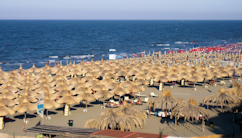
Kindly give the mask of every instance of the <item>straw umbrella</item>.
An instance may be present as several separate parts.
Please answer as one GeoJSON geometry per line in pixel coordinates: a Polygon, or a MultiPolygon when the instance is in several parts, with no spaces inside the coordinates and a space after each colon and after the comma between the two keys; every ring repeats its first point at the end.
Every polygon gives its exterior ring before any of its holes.
{"type": "Polygon", "coordinates": [[[103,105],[104,107],[105,98],[108,99],[114,96],[114,93],[112,91],[108,91],[104,89],[102,89],[102,90],[98,92],[93,95],[96,99],[103,98],[103,105]]]}
{"type": "Polygon", "coordinates": [[[96,84],[97,82],[98,84],[98,80],[96,79],[92,79],[94,80],[91,80],[83,84],[85,87],[90,87],[96,84]]]}
{"type": "Polygon", "coordinates": [[[129,87],[133,85],[135,83],[131,81],[125,81],[121,83],[121,86],[125,87],[129,87]]]}
{"type": "Polygon", "coordinates": [[[65,103],[64,112],[64,116],[68,116],[70,113],[70,108],[69,110],[70,106],[68,105],[74,104],[79,102],[79,99],[77,97],[73,97],[70,92],[69,90],[68,90],[66,95],[61,98],[56,102],[58,103],[62,104],[60,103],[65,103]]]}
{"type": "MultiPolygon", "coordinates": [[[[7,98],[6,93],[4,93],[0,96],[0,98],[1,96],[0,101],[2,101],[4,105],[9,106],[14,106],[16,103],[14,100],[7,98]]],[[[0,114],[0,116],[1,116],[1,115],[0,114]]]]}
{"type": "Polygon", "coordinates": [[[203,104],[207,104],[207,110],[208,108],[208,103],[211,102],[215,104],[216,103],[217,103],[217,107],[218,109],[218,104],[221,104],[222,112],[225,112],[223,111],[223,107],[225,104],[226,102],[228,107],[228,104],[235,104],[239,103],[242,99],[242,98],[234,95],[232,95],[228,93],[225,92],[227,91],[223,88],[221,89],[220,89],[218,93],[213,95],[207,96],[204,98],[203,103],[203,104]]]}
{"type": "Polygon", "coordinates": [[[15,112],[9,108],[4,105],[4,101],[2,100],[0,100],[0,120],[1,118],[0,125],[0,129],[3,129],[4,127],[4,116],[8,115],[9,114],[14,114],[15,112]]]}
{"type": "Polygon", "coordinates": [[[34,63],[32,67],[27,70],[30,72],[37,73],[41,72],[41,69],[35,67],[35,65],[34,63]]]}
{"type": "Polygon", "coordinates": [[[145,77],[145,79],[149,80],[150,78],[150,86],[153,86],[154,85],[154,81],[153,83],[154,79],[153,78],[158,75],[157,74],[156,72],[149,72],[145,77]]]}
{"type": "Polygon", "coordinates": [[[125,115],[128,115],[133,116],[141,120],[139,121],[145,123],[146,123],[146,121],[147,115],[145,111],[140,109],[134,109],[136,108],[126,106],[124,102],[123,105],[118,108],[114,109],[114,112],[121,112],[125,115]]]}
{"type": "Polygon", "coordinates": [[[118,84],[114,82],[111,82],[107,84],[106,83],[105,87],[107,90],[111,89],[112,90],[118,87],[118,84]]]}
{"type": "Polygon", "coordinates": [[[119,102],[120,100],[120,96],[127,94],[129,94],[129,91],[128,90],[123,88],[119,83],[118,86],[113,90],[112,91],[114,94],[119,95],[119,102]]]}
{"type": "MultiPolygon", "coordinates": [[[[162,110],[166,109],[166,116],[167,114],[167,109],[168,105],[170,105],[169,108],[170,106],[169,110],[170,108],[172,113],[172,108],[178,105],[182,105],[184,102],[183,100],[172,96],[170,91],[169,90],[165,90],[167,91],[162,92],[161,96],[153,100],[152,99],[154,109],[155,110],[160,103],[161,107],[162,110]]],[[[150,104],[148,105],[150,109],[150,107],[152,104],[150,104]]]]}
{"type": "Polygon", "coordinates": [[[9,76],[9,73],[8,73],[4,71],[3,72],[0,66],[0,76],[5,76],[3,77],[7,76],[5,77],[9,76]]]}
{"type": "Polygon", "coordinates": [[[50,94],[49,93],[45,96],[44,97],[44,109],[46,109],[47,110],[46,113],[47,113],[46,116],[48,117],[48,109],[55,108],[57,108],[61,105],[57,103],[51,99],[50,98],[50,94]]]}
{"type": "MultiPolygon", "coordinates": [[[[168,74],[167,78],[168,80],[174,82],[172,81],[177,81],[179,77],[177,74],[168,74]]],[[[172,85],[173,85],[173,84],[172,83],[172,85]]]]}
{"type": "Polygon", "coordinates": [[[26,70],[22,69],[22,65],[20,65],[19,69],[15,70],[15,73],[19,73],[22,74],[28,72],[26,70]]]}
{"type": "Polygon", "coordinates": [[[18,112],[21,113],[25,113],[24,116],[24,121],[26,121],[26,112],[28,111],[32,111],[37,109],[37,108],[36,104],[31,104],[26,97],[24,98],[23,98],[19,104],[13,107],[13,110],[18,112]]]}
{"type": "Polygon", "coordinates": [[[95,96],[89,93],[89,92],[86,92],[79,94],[77,97],[79,101],[86,101],[86,108],[85,108],[87,112],[87,103],[88,101],[92,101],[96,100],[95,96]]]}
{"type": "Polygon", "coordinates": [[[140,126],[141,122],[139,122],[139,121],[136,117],[132,116],[124,115],[124,114],[120,112],[116,113],[112,110],[110,110],[105,113],[102,113],[101,116],[95,117],[97,118],[90,119],[86,122],[84,127],[88,127],[92,128],[101,129],[101,130],[111,128],[112,130],[116,128],[120,129],[121,131],[128,130],[133,131],[135,127],[136,126],[140,126]],[[117,125],[118,123],[118,127],[117,125]]]}
{"type": "Polygon", "coordinates": [[[139,79],[134,81],[136,85],[142,85],[143,88],[143,85],[148,85],[150,83],[146,80],[142,79],[139,79]]]}
{"type": "MultiPolygon", "coordinates": [[[[132,85],[125,89],[128,90],[130,92],[137,93],[135,92],[145,91],[145,88],[143,88],[135,84],[132,85]]],[[[135,94],[134,96],[136,96],[135,94]]]]}
{"type": "Polygon", "coordinates": [[[154,81],[161,83],[159,85],[159,91],[163,90],[162,87],[163,83],[168,81],[168,78],[165,76],[157,76],[159,77],[155,77],[154,81]]]}
{"type": "Polygon", "coordinates": [[[14,93],[10,92],[7,90],[6,90],[0,94],[0,98],[4,98],[6,95],[6,98],[11,100],[15,98],[16,96],[14,93]]]}
{"type": "Polygon", "coordinates": [[[172,119],[174,115],[175,117],[175,127],[177,123],[177,119],[181,118],[179,117],[184,117],[184,121],[185,120],[189,121],[189,131],[190,129],[190,118],[194,119],[192,118],[202,115],[203,123],[203,132],[204,130],[204,118],[208,120],[208,116],[209,116],[208,112],[206,112],[205,108],[201,107],[198,106],[196,102],[196,101],[192,100],[194,99],[192,98],[185,104],[183,104],[174,108],[170,116],[171,120],[172,119]]]}

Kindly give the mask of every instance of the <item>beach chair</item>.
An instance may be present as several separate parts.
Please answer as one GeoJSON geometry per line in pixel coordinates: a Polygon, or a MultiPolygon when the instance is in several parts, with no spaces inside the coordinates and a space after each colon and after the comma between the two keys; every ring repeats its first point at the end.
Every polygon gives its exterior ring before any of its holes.
{"type": "Polygon", "coordinates": [[[116,102],[112,99],[110,99],[109,102],[114,103],[116,102]]]}
{"type": "Polygon", "coordinates": [[[208,89],[208,87],[209,86],[205,85],[205,88],[208,89]]]}
{"type": "Polygon", "coordinates": [[[239,79],[238,77],[238,81],[241,81],[240,77],[239,79]]]}
{"type": "Polygon", "coordinates": [[[124,99],[124,101],[129,101],[129,97],[127,96],[125,96],[124,99]]]}
{"type": "Polygon", "coordinates": [[[137,99],[133,99],[133,103],[135,103],[139,101],[137,99]]]}
{"type": "Polygon", "coordinates": [[[173,85],[171,85],[170,88],[173,88],[173,85]]]}
{"type": "Polygon", "coordinates": [[[224,81],[220,81],[220,84],[223,85],[226,83],[224,81]]]}
{"type": "Polygon", "coordinates": [[[149,115],[155,115],[155,112],[154,112],[147,110],[146,110],[149,115]]]}
{"type": "Polygon", "coordinates": [[[229,80],[229,82],[232,82],[232,80],[229,80]]]}
{"type": "Polygon", "coordinates": [[[151,92],[150,95],[150,97],[154,97],[159,96],[157,95],[153,92],[151,92]]]}
{"type": "Polygon", "coordinates": [[[142,101],[141,99],[142,102],[147,103],[148,101],[148,97],[145,97],[142,101]]]}

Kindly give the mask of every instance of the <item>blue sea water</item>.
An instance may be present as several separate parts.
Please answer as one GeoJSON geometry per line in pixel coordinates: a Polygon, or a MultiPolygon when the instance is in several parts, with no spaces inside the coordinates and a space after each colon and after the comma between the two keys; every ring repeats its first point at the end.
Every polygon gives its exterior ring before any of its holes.
{"type": "Polygon", "coordinates": [[[62,61],[63,64],[70,60],[78,62],[81,60],[91,60],[91,58],[95,60],[100,60],[101,58],[108,59],[109,47],[117,50],[117,54],[122,53],[132,54],[146,51],[164,51],[163,47],[157,46],[157,43],[162,44],[170,44],[171,48],[187,49],[192,48],[195,44],[199,46],[211,46],[229,43],[242,42],[242,21],[209,21],[195,20],[197,21],[187,20],[183,21],[179,20],[174,21],[162,20],[81,20],[0,20],[0,62],[4,62],[1,66],[3,70],[10,70],[19,68],[19,65],[22,64],[24,69],[30,68],[34,62],[37,67],[42,67],[50,60],[54,60],[49,56],[58,56],[57,61],[62,61]],[[85,58],[75,57],[81,55],[87,55],[89,54],[95,57],[85,58]],[[176,41],[187,42],[180,44],[175,44],[176,41]],[[69,59],[63,59],[67,55],[72,57],[69,59]]]}

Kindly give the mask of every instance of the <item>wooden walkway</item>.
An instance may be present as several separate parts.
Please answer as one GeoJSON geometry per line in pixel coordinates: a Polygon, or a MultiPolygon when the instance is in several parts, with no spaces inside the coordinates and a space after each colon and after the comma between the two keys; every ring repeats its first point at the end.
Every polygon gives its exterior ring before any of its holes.
{"type": "Polygon", "coordinates": [[[24,131],[28,132],[39,133],[43,134],[56,135],[60,135],[66,133],[72,134],[75,135],[88,135],[95,132],[100,131],[97,129],[83,128],[67,127],[58,126],[44,125],[41,125],[37,126],[30,128],[24,131]]]}

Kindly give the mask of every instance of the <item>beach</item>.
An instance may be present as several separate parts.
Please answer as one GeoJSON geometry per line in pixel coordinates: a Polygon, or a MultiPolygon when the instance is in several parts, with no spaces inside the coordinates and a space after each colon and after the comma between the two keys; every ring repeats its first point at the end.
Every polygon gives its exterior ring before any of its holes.
{"type": "MultiPolygon", "coordinates": [[[[181,119],[179,119],[177,128],[175,131],[174,124],[174,119],[164,118],[162,122],[160,117],[152,115],[147,119],[144,129],[135,129],[136,132],[141,132],[159,134],[159,129],[163,129],[163,134],[167,135],[184,137],[203,136],[219,134],[233,135],[233,123],[234,113],[223,113],[216,111],[215,106],[209,110],[209,121],[206,122],[205,132],[202,132],[201,122],[191,124],[191,130],[188,130],[188,122],[185,122],[181,119]],[[209,122],[214,122],[214,127],[209,127],[209,122]]],[[[49,116],[52,118],[49,120],[42,120],[39,115],[35,114],[37,111],[30,111],[27,117],[29,122],[25,127],[27,129],[35,126],[40,123],[45,125],[64,126],[68,126],[68,120],[74,120],[73,127],[78,127],[83,128],[86,120],[99,116],[102,111],[110,110],[110,108],[101,109],[99,104],[95,103],[96,104],[90,104],[90,107],[88,107],[88,112],[82,112],[86,105],[81,105],[77,104],[71,106],[71,115],[67,117],[63,116],[63,108],[49,110],[49,116]]],[[[178,87],[180,86],[175,84],[174,88],[170,88],[169,86],[165,86],[165,89],[169,89],[173,96],[181,98],[187,101],[192,97],[196,100],[199,105],[205,97],[212,94],[217,93],[220,88],[227,87],[231,84],[227,79],[225,86],[209,86],[208,90],[200,86],[196,86],[197,90],[198,91],[194,91],[194,89],[185,87],[185,88],[178,87]]],[[[5,128],[2,130],[0,130],[1,133],[5,133],[11,135],[15,134],[17,136],[23,136],[34,137],[39,134],[29,133],[23,134],[23,114],[17,113],[9,116],[12,121],[5,123],[5,128]]],[[[148,95],[153,92],[158,95],[162,93],[155,87],[145,87],[145,91],[140,93],[148,95]]],[[[234,124],[234,133],[237,135],[242,135],[242,132],[239,131],[239,126],[238,122],[234,124]]],[[[143,103],[145,104],[138,106],[139,105],[132,106],[135,108],[145,110],[147,109],[147,103],[143,103]]],[[[242,119],[242,115],[237,114],[238,119],[242,119]]],[[[155,86],[159,86],[156,83],[155,86]]],[[[151,99],[151,97],[148,98],[151,99]]]]}

